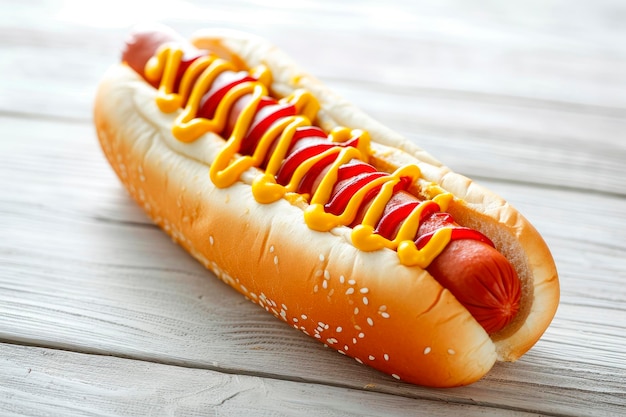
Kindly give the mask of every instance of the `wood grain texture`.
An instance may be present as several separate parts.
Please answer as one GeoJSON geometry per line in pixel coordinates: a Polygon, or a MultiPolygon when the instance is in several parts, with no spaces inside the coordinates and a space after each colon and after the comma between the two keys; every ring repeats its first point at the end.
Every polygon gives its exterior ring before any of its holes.
{"type": "MultiPolygon", "coordinates": [[[[3,416],[83,415],[104,416],[195,416],[218,415],[238,416],[303,415],[346,416],[427,416],[440,410],[440,402],[423,400],[418,405],[410,398],[372,392],[370,387],[352,389],[233,374],[96,355],[88,355],[47,349],[0,344],[1,363],[4,372],[0,375],[0,410],[3,416]]],[[[468,416],[483,416],[491,410],[487,407],[471,404],[451,404],[446,406],[447,411],[468,416]]],[[[500,410],[502,416],[525,416],[533,414],[512,410],[500,410]]]]}
{"type": "Polygon", "coordinates": [[[626,185],[626,147],[623,136],[626,117],[626,6],[620,1],[549,1],[518,4],[451,1],[424,4],[413,2],[264,2],[240,0],[207,6],[200,2],[173,2],[147,10],[145,1],[124,5],[124,13],[106,13],[107,2],[47,1],[19,3],[0,0],[0,232],[0,341],[0,415],[192,415],[207,414],[250,415],[252,401],[263,415],[309,415],[319,406],[321,415],[526,415],[623,415],[626,411],[626,185]],[[483,380],[466,388],[435,390],[403,384],[333,352],[271,317],[217,280],[159,231],[125,194],[99,150],[91,120],[93,94],[100,75],[116,60],[128,26],[138,20],[160,19],[186,34],[209,25],[253,31],[274,41],[311,72],[372,115],[414,140],[447,164],[501,194],[530,219],[551,246],[561,276],[562,301],[555,320],[539,343],[516,364],[500,364],[483,380]]]}

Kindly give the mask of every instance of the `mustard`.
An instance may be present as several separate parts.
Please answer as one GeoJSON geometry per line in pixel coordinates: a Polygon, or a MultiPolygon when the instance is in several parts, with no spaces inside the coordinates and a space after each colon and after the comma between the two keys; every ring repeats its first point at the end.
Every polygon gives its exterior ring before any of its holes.
{"type": "Polygon", "coordinates": [[[445,210],[452,197],[450,193],[442,193],[417,205],[402,223],[395,238],[391,241],[376,233],[375,228],[393,194],[394,187],[406,176],[415,182],[421,175],[418,165],[402,166],[394,172],[374,179],[351,196],[343,212],[337,215],[325,211],[325,206],[331,198],[340,167],[354,159],[367,161],[371,153],[369,133],[361,130],[338,126],[329,133],[329,140],[336,145],[306,160],[296,168],[288,184],[282,186],[276,182],[276,177],[298,127],[312,125],[320,106],[316,98],[308,91],[299,89],[278,102],[294,105],[296,115],[282,118],[263,133],[252,155],[240,155],[239,151],[256,113],[259,102],[268,92],[272,77],[268,69],[261,65],[250,70],[250,75],[257,80],[241,82],[229,90],[217,106],[212,120],[197,116],[202,97],[210,88],[214,80],[224,71],[236,71],[234,64],[210,54],[196,59],[185,71],[180,81],[178,92],[173,91],[183,55],[182,49],[173,44],[164,44],[146,64],[145,73],[147,79],[159,85],[155,101],[161,112],[170,113],[182,108],[172,127],[173,137],[185,143],[193,142],[207,132],[221,132],[227,123],[230,110],[235,102],[244,95],[251,94],[252,98],[238,116],[232,132],[210,167],[209,177],[217,188],[226,188],[237,182],[243,173],[253,167],[260,167],[273,146],[265,172],[260,172],[252,182],[252,193],[256,201],[263,204],[269,204],[284,198],[291,202],[299,200],[294,196],[300,183],[309,170],[320,161],[331,156],[336,156],[334,161],[326,171],[304,212],[304,221],[310,229],[323,232],[353,223],[366,196],[374,189],[379,189],[363,216],[362,223],[354,227],[351,233],[352,244],[362,251],[374,251],[386,248],[397,251],[400,262],[405,265],[426,268],[445,248],[452,238],[452,227],[438,229],[422,249],[417,249],[414,239],[419,227],[423,210],[436,204],[438,210],[445,210]],[[353,138],[358,138],[357,147],[340,145],[353,138]]]}

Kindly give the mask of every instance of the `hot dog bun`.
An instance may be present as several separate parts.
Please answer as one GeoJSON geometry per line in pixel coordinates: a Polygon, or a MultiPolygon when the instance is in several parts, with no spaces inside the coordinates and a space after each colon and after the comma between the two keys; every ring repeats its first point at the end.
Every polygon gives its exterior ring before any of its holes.
{"type": "Polygon", "coordinates": [[[337,227],[328,232],[314,232],[302,221],[307,202],[301,198],[284,198],[272,204],[257,204],[249,187],[258,171],[251,167],[233,186],[217,189],[209,179],[208,168],[225,142],[223,138],[209,132],[192,143],[182,143],[172,136],[171,127],[178,113],[163,114],[155,103],[156,90],[125,64],[110,68],[97,90],[94,115],[98,136],[105,154],[128,191],[160,227],[219,278],[280,319],[342,353],[404,381],[428,386],[445,387],[469,384],[484,376],[497,360],[515,360],[533,346],[548,326],[558,306],[559,288],[555,265],[545,242],[527,220],[501,198],[444,166],[428,153],[377,122],[328,89],[322,83],[298,68],[284,53],[264,39],[233,31],[205,30],[191,38],[198,48],[211,50],[252,67],[263,62],[273,74],[272,94],[282,97],[299,87],[311,91],[323,106],[317,117],[319,125],[327,131],[338,125],[368,130],[372,138],[373,162],[379,170],[392,170],[408,163],[418,164],[423,174],[418,187],[434,194],[444,190],[455,195],[448,209],[460,223],[485,233],[512,263],[522,283],[521,309],[512,324],[490,337],[455,297],[421,268],[401,266],[394,250],[362,251],[352,246],[349,227],[337,227]]]}

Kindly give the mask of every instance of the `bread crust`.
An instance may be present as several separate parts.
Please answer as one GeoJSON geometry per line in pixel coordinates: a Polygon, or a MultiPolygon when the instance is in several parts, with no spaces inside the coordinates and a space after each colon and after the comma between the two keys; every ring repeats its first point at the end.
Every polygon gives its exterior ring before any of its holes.
{"type": "Polygon", "coordinates": [[[523,283],[522,311],[511,325],[491,338],[449,291],[436,282],[425,270],[401,265],[394,250],[363,252],[351,245],[349,228],[340,226],[328,232],[312,232],[303,221],[304,199],[284,198],[272,204],[258,204],[252,196],[250,184],[258,170],[251,168],[232,187],[217,189],[209,179],[208,169],[223,144],[223,138],[210,133],[191,143],[178,142],[170,132],[177,113],[163,114],[155,104],[155,90],[124,64],[114,65],[105,75],[96,95],[94,114],[97,132],[105,155],[131,195],[160,227],[222,280],[278,318],[344,354],[402,380],[426,386],[446,387],[470,384],[485,375],[497,360],[515,360],[533,345],[549,325],[558,304],[558,278],[550,252],[539,234],[518,212],[499,197],[452,171],[415,145],[370,118],[297,67],[285,54],[263,39],[238,32],[216,30],[198,32],[192,40],[199,48],[219,47],[252,67],[263,62],[273,74],[272,93],[284,97],[297,88],[305,88],[315,94],[322,106],[317,122],[326,130],[338,125],[368,130],[373,140],[374,159],[393,168],[408,162],[421,166],[423,178],[416,186],[423,194],[434,193],[441,188],[456,196],[449,209],[459,223],[476,228],[491,237],[498,248],[512,261],[523,283]]]}

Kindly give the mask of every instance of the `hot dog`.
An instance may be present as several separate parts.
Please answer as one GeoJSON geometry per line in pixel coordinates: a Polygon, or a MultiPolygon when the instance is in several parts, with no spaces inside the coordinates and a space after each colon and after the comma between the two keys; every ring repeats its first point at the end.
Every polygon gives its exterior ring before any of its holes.
{"type": "Polygon", "coordinates": [[[320,82],[300,71],[285,55],[265,41],[245,34],[201,32],[190,42],[165,27],[147,27],[130,34],[120,64],[111,69],[99,87],[95,108],[95,121],[103,150],[124,184],[155,221],[217,276],[277,317],[343,353],[405,381],[432,386],[454,386],[474,382],[485,374],[497,360],[515,360],[534,344],[549,325],[558,304],[558,280],[555,265],[544,241],[526,220],[500,198],[439,164],[434,158],[390,132],[325,89],[320,82]]]}

